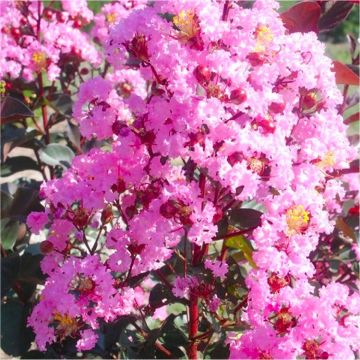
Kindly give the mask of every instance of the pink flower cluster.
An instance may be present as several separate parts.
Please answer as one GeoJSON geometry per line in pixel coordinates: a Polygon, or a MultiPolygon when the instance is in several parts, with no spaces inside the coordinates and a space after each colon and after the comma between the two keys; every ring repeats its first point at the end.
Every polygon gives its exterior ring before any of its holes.
{"type": "Polygon", "coordinates": [[[55,80],[60,77],[61,70],[65,65],[71,63],[75,65],[85,60],[95,66],[99,66],[102,60],[100,54],[91,42],[90,38],[81,28],[92,20],[94,14],[88,9],[86,0],[76,1],[62,0],[63,11],[44,6],[41,1],[7,1],[1,2],[0,7],[1,16],[0,21],[2,49],[2,56],[0,62],[0,78],[7,78],[14,79],[21,77],[27,81],[32,81],[37,75],[43,71],[47,74],[49,80],[55,80]]]}
{"type": "Polygon", "coordinates": [[[232,358],[324,358],[351,359],[360,348],[359,320],[360,296],[341,284],[333,283],[319,289],[311,282],[315,269],[308,256],[318,245],[320,234],[331,234],[345,194],[344,186],[336,171],[347,168],[357,154],[347,140],[346,129],[338,109],[342,99],[323,46],[313,33],[287,33],[276,10],[278,4],[271,0],[258,0],[251,9],[243,8],[241,2],[190,0],[152,2],[148,7],[141,4],[123,15],[124,3],[106,5],[97,19],[96,33],[101,42],[106,42],[107,59],[114,69],[106,78],[96,77],[81,85],[73,112],[84,138],[102,140],[103,146],[76,157],[62,178],[49,181],[41,187],[46,203],[46,215],[32,214],[28,223],[36,231],[48,225],[50,234],[43,244],[46,253],[41,269],[50,276],[28,323],[35,329],[37,343],[41,349],[68,336],[78,336],[78,350],[94,347],[99,321],[112,321],[123,314],[137,311],[129,281],[132,276],[156,271],[178,251],[185,237],[194,250],[193,265],[203,264],[209,284],[202,284],[199,275],[176,277],[173,290],[174,296],[187,298],[195,292],[215,313],[222,300],[215,295],[214,280],[226,278],[229,270],[226,258],[207,251],[216,238],[219,223],[228,216],[229,210],[249,200],[261,203],[265,209],[259,225],[249,237],[255,249],[253,258],[256,265],[245,278],[249,293],[240,318],[249,328],[242,334],[230,334],[229,340],[232,358]],[[113,23],[113,13],[121,19],[109,30],[103,22],[113,23]]]}
{"type": "Polygon", "coordinates": [[[111,2],[103,5],[100,12],[94,16],[94,27],[92,30],[92,36],[99,42],[104,46],[108,40],[111,29],[121,20],[128,16],[131,11],[142,8],[147,4],[147,0],[119,0],[121,1],[111,2]]]}

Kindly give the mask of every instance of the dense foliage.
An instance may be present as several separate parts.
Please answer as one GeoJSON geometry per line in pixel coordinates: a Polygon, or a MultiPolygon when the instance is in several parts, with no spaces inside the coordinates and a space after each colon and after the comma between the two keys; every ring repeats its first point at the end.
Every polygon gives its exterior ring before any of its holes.
{"type": "Polygon", "coordinates": [[[2,188],[2,322],[5,327],[12,317],[16,326],[3,331],[3,351],[26,357],[178,358],[345,359],[358,358],[360,349],[359,245],[356,232],[358,216],[358,135],[352,129],[360,114],[350,112],[359,99],[349,91],[359,82],[356,40],[349,36],[351,63],[348,67],[325,56],[325,45],[318,40],[318,33],[330,30],[347,18],[354,2],[302,2],[279,14],[277,1],[265,0],[246,2],[190,0],[158,1],[119,1],[104,4],[95,16],[85,1],[63,1],[60,6],[34,1],[0,3],[3,55],[0,66],[2,80],[2,170],[5,176],[28,169],[37,171],[45,181],[23,179],[2,188]],[[22,146],[35,156],[10,155],[22,146]],[[37,350],[28,351],[34,336],[37,350]]]}

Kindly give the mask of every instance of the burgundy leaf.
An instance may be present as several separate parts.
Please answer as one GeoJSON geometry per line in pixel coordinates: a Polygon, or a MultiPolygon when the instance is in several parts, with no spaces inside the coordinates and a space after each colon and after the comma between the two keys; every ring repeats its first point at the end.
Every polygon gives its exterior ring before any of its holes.
{"type": "Polygon", "coordinates": [[[336,1],[333,6],[331,6],[329,10],[324,13],[319,20],[318,25],[320,31],[326,31],[334,28],[347,18],[352,9],[353,5],[350,1],[336,1]]]}
{"type": "Polygon", "coordinates": [[[353,59],[356,51],[357,45],[357,39],[351,34],[347,34],[347,38],[350,46],[350,50],[352,57],[353,59]]]}
{"type": "Polygon", "coordinates": [[[14,121],[28,117],[33,117],[34,115],[32,111],[21,101],[15,98],[10,96],[6,96],[3,100],[1,106],[1,112],[0,116],[1,120],[1,124],[3,124],[9,122],[14,121]]]}
{"type": "Polygon", "coordinates": [[[321,8],[318,3],[312,2],[302,2],[296,4],[281,14],[281,18],[285,27],[289,33],[300,32],[309,32],[311,31],[318,32],[318,23],[321,13],[321,8]]]}
{"type": "Polygon", "coordinates": [[[353,114],[346,119],[344,120],[344,124],[349,124],[353,122],[358,121],[360,120],[360,113],[358,112],[354,114],[353,114]]]}
{"type": "Polygon", "coordinates": [[[336,83],[339,84],[353,85],[358,86],[360,82],[360,79],[358,73],[358,68],[356,73],[346,65],[343,64],[338,61],[333,61],[333,70],[335,73],[336,79],[336,83]]]}

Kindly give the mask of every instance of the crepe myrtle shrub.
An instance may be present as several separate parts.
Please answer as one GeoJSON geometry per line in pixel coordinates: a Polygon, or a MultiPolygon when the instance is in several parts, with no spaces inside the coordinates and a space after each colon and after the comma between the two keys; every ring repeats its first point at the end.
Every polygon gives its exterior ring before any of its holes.
{"type": "MultiPolygon", "coordinates": [[[[37,348],[49,356],[91,356],[131,358],[160,358],[349,359],[358,357],[360,348],[359,320],[360,298],[358,292],[356,259],[360,258],[355,234],[348,222],[359,214],[354,198],[357,190],[355,141],[347,136],[348,121],[341,116],[347,105],[347,90],[359,79],[350,69],[327,58],[316,33],[326,20],[327,10],[316,3],[301,5],[311,16],[300,25],[293,16],[300,8],[292,8],[280,16],[277,2],[270,0],[258,0],[250,7],[245,2],[189,0],[166,1],[124,1],[106,4],[95,18],[90,34],[102,47],[105,69],[81,81],[71,113],[80,129],[83,146],[60,177],[53,177],[41,185],[40,196],[45,210],[31,212],[26,221],[33,234],[46,232],[46,239],[39,245],[43,256],[40,266],[47,279],[35,294],[37,301],[26,324],[34,331],[37,348]],[[346,84],[342,95],[336,83],[346,84]],[[344,214],[344,202],[351,201],[344,214]]],[[[56,51],[45,49],[41,69],[25,67],[29,82],[46,72],[56,80],[56,51]]],[[[63,2],[64,14],[70,13],[72,28],[78,29],[77,21],[91,20],[86,2],[63,2]]],[[[31,2],[27,9],[41,9],[39,3],[31,2]]],[[[48,43],[55,48],[53,37],[48,43]]]]}

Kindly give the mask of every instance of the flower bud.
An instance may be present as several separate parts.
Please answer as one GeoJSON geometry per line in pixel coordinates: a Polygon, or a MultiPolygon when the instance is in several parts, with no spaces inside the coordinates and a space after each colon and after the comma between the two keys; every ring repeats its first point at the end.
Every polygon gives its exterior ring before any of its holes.
{"type": "Polygon", "coordinates": [[[54,12],[53,10],[49,8],[45,8],[44,11],[44,17],[48,20],[52,20],[54,16],[54,12]]]}
{"type": "Polygon", "coordinates": [[[235,152],[231,154],[227,157],[227,159],[228,163],[232,166],[234,166],[236,163],[241,162],[244,158],[243,154],[240,152],[235,152]]]}
{"type": "Polygon", "coordinates": [[[40,249],[41,253],[45,255],[45,254],[49,254],[53,250],[53,246],[52,242],[51,242],[47,240],[46,240],[40,243],[40,249]]]}
{"type": "Polygon", "coordinates": [[[170,219],[174,217],[178,210],[176,206],[176,204],[174,200],[168,200],[168,201],[161,205],[160,208],[160,214],[164,217],[168,219],[170,219]]]}
{"type": "Polygon", "coordinates": [[[276,114],[283,113],[283,112],[285,108],[285,104],[282,102],[272,102],[269,107],[269,111],[274,114],[276,114]]]}
{"type": "Polygon", "coordinates": [[[212,74],[209,68],[206,67],[201,65],[199,65],[195,68],[194,73],[194,75],[200,85],[204,85],[208,83],[209,82],[211,78],[211,74],[212,74]]]}
{"type": "Polygon", "coordinates": [[[66,20],[66,15],[62,12],[57,12],[56,15],[57,21],[61,23],[64,23],[66,20]]]}
{"type": "Polygon", "coordinates": [[[74,21],[73,26],[74,28],[78,28],[78,29],[82,27],[84,25],[81,19],[77,19],[75,20],[74,21]]]}
{"type": "Polygon", "coordinates": [[[317,103],[317,93],[314,91],[310,91],[304,95],[302,99],[302,106],[303,110],[309,110],[313,108],[317,103]]]}
{"type": "Polygon", "coordinates": [[[110,205],[109,205],[104,209],[103,210],[101,216],[101,221],[103,225],[110,223],[113,218],[112,206],[110,205]]]}
{"type": "Polygon", "coordinates": [[[263,53],[257,52],[253,52],[248,54],[247,59],[250,62],[251,66],[256,67],[254,66],[259,66],[263,65],[266,61],[266,57],[263,53]]]}
{"type": "Polygon", "coordinates": [[[87,75],[89,73],[89,69],[85,67],[86,68],[82,68],[80,71],[80,74],[83,75],[87,75]]]}
{"type": "Polygon", "coordinates": [[[111,187],[111,190],[114,192],[122,193],[126,190],[126,186],[125,181],[121,178],[120,177],[115,185],[114,183],[111,187]]]}
{"type": "Polygon", "coordinates": [[[245,90],[241,88],[237,88],[239,89],[232,90],[230,96],[230,102],[235,104],[239,105],[246,101],[247,99],[247,95],[245,90]]]}

